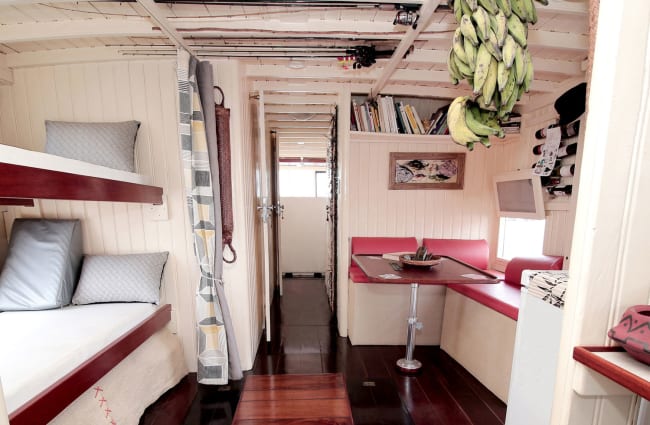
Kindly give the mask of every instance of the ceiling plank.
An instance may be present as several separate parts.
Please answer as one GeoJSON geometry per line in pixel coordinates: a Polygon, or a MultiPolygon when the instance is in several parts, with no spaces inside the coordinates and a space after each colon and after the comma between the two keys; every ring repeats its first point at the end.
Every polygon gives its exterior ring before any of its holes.
{"type": "MultiPolygon", "coordinates": [[[[332,81],[376,80],[382,71],[382,69],[376,67],[359,70],[347,71],[337,67],[308,67],[292,72],[291,77],[296,78],[303,78],[318,79],[332,81]]],[[[392,76],[392,81],[396,82],[399,81],[405,83],[418,83],[424,81],[445,83],[449,83],[449,75],[447,70],[430,70],[396,69],[392,76]]],[[[274,78],[284,80],[287,78],[286,67],[279,65],[249,65],[247,68],[247,75],[254,78],[274,78]]],[[[557,87],[557,83],[548,81],[534,80],[530,90],[537,91],[553,91],[557,87]]],[[[376,88],[374,84],[371,89],[376,88]]],[[[390,91],[384,90],[387,94],[390,91]]]]}
{"type": "Polygon", "coordinates": [[[265,99],[265,113],[278,113],[305,114],[315,114],[313,113],[327,114],[331,115],[334,110],[333,104],[320,105],[304,104],[269,104],[265,99]]]}
{"type": "Polygon", "coordinates": [[[265,105],[285,105],[289,104],[296,105],[331,105],[336,103],[337,99],[337,95],[323,95],[319,94],[305,95],[301,95],[279,94],[265,93],[265,105]]]}
{"type": "Polygon", "coordinates": [[[0,43],[26,42],[53,39],[87,38],[96,37],[143,36],[160,36],[161,32],[155,29],[147,18],[136,18],[127,20],[119,19],[102,19],[95,19],[30,23],[0,25],[0,43]]]}
{"type": "Polygon", "coordinates": [[[318,114],[302,113],[302,115],[306,116],[306,119],[302,119],[298,118],[295,114],[288,114],[280,113],[278,114],[270,113],[266,112],[265,116],[267,120],[279,121],[288,122],[329,122],[333,119],[331,114],[318,114]]]}
{"type": "Polygon", "coordinates": [[[115,47],[90,47],[86,48],[81,48],[14,53],[5,55],[6,59],[6,66],[13,68],[76,63],[83,63],[100,62],[122,60],[120,61],[133,60],[155,60],[166,59],[175,60],[176,55],[170,56],[167,55],[163,56],[154,55],[146,56],[124,56],[120,53],[120,49],[115,47]]]}
{"type": "Polygon", "coordinates": [[[430,0],[422,6],[419,13],[421,22],[416,28],[410,27],[405,36],[404,36],[395,50],[389,62],[384,67],[382,72],[374,84],[369,93],[369,97],[373,98],[377,96],[386,85],[389,80],[398,66],[402,61],[405,55],[411,47],[418,36],[429,23],[437,6],[440,4],[441,0],[430,0]]]}
{"type": "MultiPolygon", "coordinates": [[[[535,71],[550,72],[569,75],[581,75],[585,72],[582,68],[582,62],[575,62],[538,58],[533,56],[533,63],[535,71]]],[[[449,52],[441,50],[435,50],[417,49],[405,58],[406,63],[413,62],[428,63],[446,65],[449,52]]]]}
{"type": "Polygon", "coordinates": [[[9,85],[13,84],[13,70],[8,67],[6,63],[6,60],[4,56],[0,56],[0,85],[9,85]]]}

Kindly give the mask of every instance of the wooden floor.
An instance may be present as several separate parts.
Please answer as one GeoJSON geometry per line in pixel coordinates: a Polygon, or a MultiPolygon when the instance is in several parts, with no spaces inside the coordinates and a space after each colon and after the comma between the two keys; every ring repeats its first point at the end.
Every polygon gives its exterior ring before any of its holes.
{"type": "MultiPolygon", "coordinates": [[[[337,336],[328,308],[322,279],[285,279],[283,297],[274,299],[272,315],[271,343],[261,342],[253,369],[245,375],[284,374],[344,373],[355,425],[504,425],[506,406],[452,359],[437,347],[416,347],[415,358],[423,362],[422,372],[412,377],[400,375],[395,368],[395,361],[404,355],[404,347],[378,346],[351,346],[348,339],[337,336]]],[[[231,424],[242,387],[241,382],[232,382],[230,386],[216,387],[197,385],[194,376],[190,375],[147,410],[140,423],[144,425],[221,425],[231,424]]]]}

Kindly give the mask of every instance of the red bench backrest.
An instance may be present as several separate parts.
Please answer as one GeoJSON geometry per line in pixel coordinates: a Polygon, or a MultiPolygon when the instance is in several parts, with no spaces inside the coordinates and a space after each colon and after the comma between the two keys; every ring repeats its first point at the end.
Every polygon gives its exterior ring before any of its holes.
{"type": "Polygon", "coordinates": [[[415,237],[351,237],[351,254],[381,254],[395,252],[416,252],[418,247],[417,241],[415,237]]]}
{"type": "Polygon", "coordinates": [[[469,264],[482,270],[488,269],[489,257],[489,247],[487,241],[483,239],[478,240],[460,239],[443,239],[423,238],[423,245],[427,247],[428,251],[434,254],[450,256],[469,264]]]}
{"type": "Polygon", "coordinates": [[[506,267],[504,280],[507,284],[519,287],[521,284],[521,277],[522,271],[526,269],[531,270],[558,270],[562,269],[563,263],[563,256],[543,256],[527,257],[516,257],[509,261],[506,267]]]}

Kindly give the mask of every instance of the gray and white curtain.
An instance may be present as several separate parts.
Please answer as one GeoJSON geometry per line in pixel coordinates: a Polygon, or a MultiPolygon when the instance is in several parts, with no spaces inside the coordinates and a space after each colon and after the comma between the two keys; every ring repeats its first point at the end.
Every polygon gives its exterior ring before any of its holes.
{"type": "Polygon", "coordinates": [[[208,62],[199,62],[186,51],[179,48],[177,71],[179,95],[179,136],[184,175],[184,181],[195,253],[198,260],[201,274],[196,297],[196,324],[198,351],[197,375],[199,383],[219,385],[228,383],[228,379],[241,379],[242,375],[238,353],[223,287],[222,272],[222,237],[219,189],[214,105],[212,68],[208,62]]]}

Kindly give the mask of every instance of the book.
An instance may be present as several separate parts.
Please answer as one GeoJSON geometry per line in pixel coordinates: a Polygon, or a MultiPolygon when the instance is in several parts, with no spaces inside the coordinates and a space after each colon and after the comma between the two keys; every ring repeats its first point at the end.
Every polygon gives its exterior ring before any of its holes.
{"type": "Polygon", "coordinates": [[[355,107],[356,103],[354,101],[352,104],[350,116],[350,130],[353,131],[358,131],[359,129],[358,121],[357,116],[355,112],[355,107]]]}
{"type": "Polygon", "coordinates": [[[413,134],[421,134],[420,130],[414,115],[413,110],[409,104],[405,104],[404,107],[410,125],[413,132],[413,134]]]}
{"type": "Polygon", "coordinates": [[[399,106],[399,102],[394,102],[395,117],[398,130],[398,133],[402,134],[406,134],[405,124],[402,120],[402,115],[399,106]]]}
{"type": "Polygon", "coordinates": [[[418,125],[419,134],[425,134],[424,126],[423,125],[422,120],[421,120],[417,111],[414,107],[411,107],[416,123],[417,127],[418,125]]]}
{"type": "Polygon", "coordinates": [[[405,132],[405,134],[413,134],[413,131],[407,116],[404,104],[400,100],[399,105],[399,109],[402,121],[404,126],[405,132]]]}

